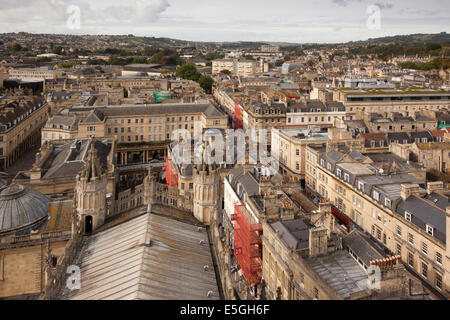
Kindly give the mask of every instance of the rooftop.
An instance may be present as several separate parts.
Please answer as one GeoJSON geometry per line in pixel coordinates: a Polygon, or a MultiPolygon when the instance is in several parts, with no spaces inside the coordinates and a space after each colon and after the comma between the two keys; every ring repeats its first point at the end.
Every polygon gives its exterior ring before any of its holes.
{"type": "Polygon", "coordinates": [[[165,217],[152,214],[145,214],[141,216],[90,237],[81,250],[78,263],[81,268],[81,289],[72,291],[64,289],[60,298],[66,300],[173,300],[218,300],[219,296],[215,273],[206,229],[165,217]]]}

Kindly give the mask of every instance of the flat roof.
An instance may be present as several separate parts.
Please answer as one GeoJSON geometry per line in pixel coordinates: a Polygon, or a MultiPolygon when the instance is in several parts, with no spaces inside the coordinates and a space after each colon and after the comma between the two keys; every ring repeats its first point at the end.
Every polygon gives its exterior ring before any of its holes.
{"type": "Polygon", "coordinates": [[[368,276],[366,272],[348,252],[341,250],[324,256],[318,257],[308,258],[307,261],[314,271],[335,290],[343,299],[349,299],[351,294],[362,291],[367,289],[368,276]]]}
{"type": "Polygon", "coordinates": [[[354,163],[338,163],[337,166],[355,175],[370,175],[375,173],[373,168],[370,164],[356,163],[358,162],[354,163]]]}

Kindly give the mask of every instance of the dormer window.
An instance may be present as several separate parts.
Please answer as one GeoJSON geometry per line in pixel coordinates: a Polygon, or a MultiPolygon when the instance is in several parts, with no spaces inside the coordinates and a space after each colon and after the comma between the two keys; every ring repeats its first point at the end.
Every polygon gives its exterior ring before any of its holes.
{"type": "Polygon", "coordinates": [[[411,222],[412,218],[412,214],[408,212],[405,211],[405,218],[406,220],[411,222]]]}
{"type": "Polygon", "coordinates": [[[373,193],[373,199],[376,199],[374,200],[379,201],[379,192],[378,192],[374,190],[373,193]]]}
{"type": "Polygon", "coordinates": [[[344,180],[345,182],[349,182],[349,174],[345,173],[344,174],[344,180]]]}
{"type": "Polygon", "coordinates": [[[320,162],[322,167],[326,166],[325,165],[325,163],[324,159],[321,159],[320,162]]]}
{"type": "Polygon", "coordinates": [[[426,227],[426,232],[431,235],[434,236],[434,228],[431,226],[427,224],[426,227]]]}
{"type": "Polygon", "coordinates": [[[359,181],[358,184],[358,190],[359,190],[363,191],[364,189],[364,183],[359,181]]]}

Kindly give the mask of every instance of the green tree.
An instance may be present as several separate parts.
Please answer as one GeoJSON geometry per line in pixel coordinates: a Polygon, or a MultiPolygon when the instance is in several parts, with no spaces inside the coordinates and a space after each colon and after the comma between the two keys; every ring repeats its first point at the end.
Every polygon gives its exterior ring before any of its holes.
{"type": "Polygon", "coordinates": [[[231,71],[230,71],[227,69],[223,69],[223,71],[222,69],[220,73],[227,75],[231,75],[231,71]]]}
{"type": "Polygon", "coordinates": [[[9,45],[9,50],[13,52],[20,51],[22,50],[22,46],[16,42],[13,42],[13,43],[9,45]]]}
{"type": "Polygon", "coordinates": [[[286,62],[291,60],[291,56],[287,55],[284,57],[284,61],[286,62]]]}
{"type": "Polygon", "coordinates": [[[214,82],[214,80],[209,76],[207,76],[201,75],[198,81],[198,82],[203,89],[209,94],[211,94],[212,90],[212,86],[214,82]]]}
{"type": "Polygon", "coordinates": [[[197,70],[194,64],[192,63],[188,63],[179,67],[176,72],[176,75],[181,78],[190,80],[197,81],[200,79],[201,75],[197,70]]]}

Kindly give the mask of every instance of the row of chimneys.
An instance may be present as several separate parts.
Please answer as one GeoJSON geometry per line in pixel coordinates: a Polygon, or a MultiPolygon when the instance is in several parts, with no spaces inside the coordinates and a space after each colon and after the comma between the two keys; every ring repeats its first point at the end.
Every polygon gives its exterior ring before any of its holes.
{"type": "Polygon", "coordinates": [[[370,266],[387,267],[393,266],[397,264],[401,259],[401,256],[399,255],[394,255],[396,256],[388,257],[390,258],[371,260],[370,262],[370,266]]]}
{"type": "MultiPolygon", "coordinates": [[[[419,185],[417,184],[402,184],[401,187],[401,196],[402,200],[406,200],[412,195],[418,195],[419,193],[419,185]]],[[[442,181],[438,181],[434,182],[428,182],[427,185],[427,194],[430,194],[434,192],[443,192],[444,190],[444,186],[442,181]]]]}

